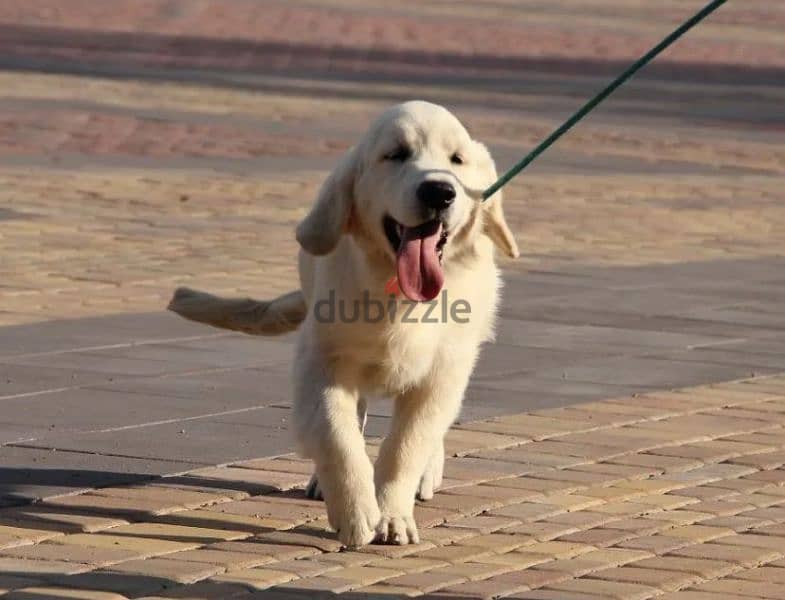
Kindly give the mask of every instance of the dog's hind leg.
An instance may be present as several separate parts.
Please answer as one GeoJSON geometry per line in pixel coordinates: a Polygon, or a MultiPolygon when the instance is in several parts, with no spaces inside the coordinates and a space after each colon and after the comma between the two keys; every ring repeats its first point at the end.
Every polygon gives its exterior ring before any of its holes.
{"type": "MultiPolygon", "coordinates": [[[[313,473],[305,490],[306,497],[316,500],[323,500],[323,495],[319,484],[317,475],[313,473]]],[[[360,429],[362,434],[364,434],[367,421],[367,399],[360,397],[357,410],[360,429]]],[[[442,466],[443,464],[443,455],[442,457],[442,466]]]]}
{"type": "Polygon", "coordinates": [[[432,499],[436,490],[441,486],[443,479],[443,475],[445,456],[444,444],[443,440],[438,440],[436,449],[432,454],[426,466],[420,481],[417,493],[417,499],[425,501],[432,499]]]}

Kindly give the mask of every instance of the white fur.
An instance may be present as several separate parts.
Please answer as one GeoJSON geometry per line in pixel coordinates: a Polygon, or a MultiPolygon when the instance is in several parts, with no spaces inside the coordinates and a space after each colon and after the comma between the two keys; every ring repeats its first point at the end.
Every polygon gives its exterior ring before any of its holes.
{"type": "MultiPolygon", "coordinates": [[[[395,106],[382,115],[359,144],[350,151],[325,184],[312,211],[298,227],[297,237],[303,247],[299,259],[301,285],[309,310],[301,328],[294,369],[294,424],[302,451],[315,462],[318,482],[327,505],[329,519],[344,544],[355,548],[377,537],[382,541],[404,544],[419,541],[413,514],[415,494],[428,499],[441,481],[444,435],[456,417],[482,342],[491,338],[500,282],[493,254],[493,242],[513,257],[518,250],[504,220],[499,197],[480,205],[465,190],[482,189],[496,179],[494,164],[484,146],[472,140],[458,120],[444,108],[421,101],[395,106]],[[386,283],[395,273],[395,254],[383,232],[382,221],[386,213],[409,227],[425,221],[415,195],[416,186],[426,179],[441,179],[455,184],[458,194],[446,218],[451,235],[444,253],[445,288],[449,302],[464,300],[471,308],[468,324],[454,322],[420,323],[428,307],[420,303],[413,312],[418,323],[403,323],[400,319],[365,322],[324,321],[316,318],[315,305],[334,294],[336,304],[343,299],[347,308],[364,294],[387,305],[386,283]],[[360,397],[381,392],[396,399],[391,429],[383,443],[374,469],[367,455],[357,416],[360,397]],[[402,141],[413,151],[403,164],[383,159],[402,141]],[[449,158],[458,151],[465,164],[454,165],[449,158]]],[[[441,314],[441,296],[433,312],[441,314]]]]}
{"type": "Polygon", "coordinates": [[[168,308],[188,318],[216,326],[262,335],[273,335],[292,330],[302,323],[293,372],[295,430],[302,452],[315,461],[315,475],[306,492],[313,497],[324,496],[330,521],[344,544],[354,548],[374,539],[397,544],[417,543],[419,537],[413,515],[415,496],[428,500],[441,483],[444,463],[444,435],[459,413],[463,396],[482,342],[491,338],[500,285],[499,274],[494,261],[494,244],[509,256],[518,256],[518,249],[504,218],[500,194],[481,204],[476,195],[497,179],[494,164],[486,148],[472,139],[458,120],[447,109],[417,100],[392,107],[375,122],[357,146],[350,150],[326,181],[310,213],[297,228],[301,290],[273,300],[227,299],[184,289],[178,291],[168,308]],[[395,253],[381,226],[386,214],[410,228],[430,219],[416,197],[417,185],[432,178],[450,182],[457,189],[457,197],[443,218],[451,234],[443,253],[447,305],[460,300],[470,305],[469,321],[461,323],[452,318],[423,323],[426,314],[443,316],[444,296],[437,297],[435,308],[417,303],[409,317],[417,322],[402,322],[403,300],[393,300],[398,317],[377,322],[334,320],[328,323],[315,317],[317,305],[334,294],[335,305],[343,301],[351,314],[353,301],[367,297],[389,307],[390,298],[384,286],[395,274],[395,253]],[[381,393],[395,399],[391,430],[382,444],[375,469],[366,453],[363,435],[366,412],[364,397],[381,393]],[[402,143],[412,151],[404,162],[384,159],[402,143]],[[457,152],[464,164],[454,164],[450,159],[457,152]]]}

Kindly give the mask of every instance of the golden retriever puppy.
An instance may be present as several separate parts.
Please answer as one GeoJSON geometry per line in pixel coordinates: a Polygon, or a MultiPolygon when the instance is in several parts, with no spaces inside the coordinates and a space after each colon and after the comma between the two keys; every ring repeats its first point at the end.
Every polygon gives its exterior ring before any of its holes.
{"type": "Polygon", "coordinates": [[[268,302],[225,299],[185,289],[178,290],[169,308],[190,319],[255,334],[276,334],[300,327],[293,373],[293,425],[302,453],[315,462],[315,475],[333,527],[346,547],[357,547],[375,540],[399,544],[418,543],[419,537],[413,514],[415,497],[430,498],[441,481],[444,457],[443,438],[457,415],[482,342],[492,338],[501,280],[494,259],[494,245],[513,258],[519,253],[503,214],[500,194],[480,203],[480,192],[496,180],[495,164],[485,146],[471,138],[458,119],[445,108],[419,100],[396,105],[384,112],[355,147],[348,151],[324,184],[308,216],[298,225],[300,290],[268,302]],[[390,395],[395,403],[390,429],[374,466],[366,453],[362,430],[365,396],[390,395]]]}

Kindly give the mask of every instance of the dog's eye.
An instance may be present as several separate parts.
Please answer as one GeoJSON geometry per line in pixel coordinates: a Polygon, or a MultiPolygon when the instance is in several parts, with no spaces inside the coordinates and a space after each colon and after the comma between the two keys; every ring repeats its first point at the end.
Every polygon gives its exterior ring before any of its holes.
{"type": "Polygon", "coordinates": [[[450,159],[452,164],[460,165],[464,164],[464,160],[462,156],[456,152],[457,153],[453,153],[450,159]]]}
{"type": "Polygon", "coordinates": [[[385,155],[384,154],[384,159],[389,161],[402,162],[406,161],[411,155],[411,152],[409,148],[405,146],[398,146],[395,150],[385,155]]]}

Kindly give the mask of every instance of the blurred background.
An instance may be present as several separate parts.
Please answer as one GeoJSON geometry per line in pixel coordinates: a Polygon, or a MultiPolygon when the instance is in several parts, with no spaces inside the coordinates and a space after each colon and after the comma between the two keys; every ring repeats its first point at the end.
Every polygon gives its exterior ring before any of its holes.
{"type": "MultiPolygon", "coordinates": [[[[271,295],[295,286],[293,228],[328,170],[382,108],[397,101],[421,97],[446,105],[465,121],[474,136],[490,145],[503,171],[617,73],[705,3],[701,0],[509,0],[388,2],[379,0],[128,0],[3,0],[0,13],[0,324],[162,309],[174,285],[189,284],[224,293],[271,295]]],[[[767,0],[730,1],[614,97],[507,188],[507,207],[525,257],[511,270],[571,262],[631,265],[781,254],[785,244],[782,176],[785,171],[785,5],[767,0]]]]}

